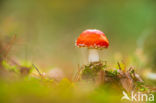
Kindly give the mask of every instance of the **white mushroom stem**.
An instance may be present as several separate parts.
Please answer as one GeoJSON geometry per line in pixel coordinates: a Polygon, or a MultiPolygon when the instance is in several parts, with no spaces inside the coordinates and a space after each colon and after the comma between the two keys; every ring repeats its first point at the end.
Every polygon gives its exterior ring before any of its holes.
{"type": "Polygon", "coordinates": [[[96,49],[88,49],[89,54],[88,57],[89,63],[94,62],[98,62],[99,61],[99,57],[98,50],[96,49]]]}

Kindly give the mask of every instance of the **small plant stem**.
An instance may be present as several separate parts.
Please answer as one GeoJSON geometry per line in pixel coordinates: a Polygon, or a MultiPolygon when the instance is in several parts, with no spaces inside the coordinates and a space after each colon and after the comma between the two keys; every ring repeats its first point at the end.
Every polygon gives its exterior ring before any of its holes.
{"type": "Polygon", "coordinates": [[[41,78],[42,76],[42,75],[38,68],[33,64],[31,65],[36,69],[40,76],[41,78]]]}

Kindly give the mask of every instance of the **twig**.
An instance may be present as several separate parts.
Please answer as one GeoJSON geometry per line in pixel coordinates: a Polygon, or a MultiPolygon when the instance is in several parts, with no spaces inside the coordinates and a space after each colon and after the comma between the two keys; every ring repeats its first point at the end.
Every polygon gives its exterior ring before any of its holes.
{"type": "Polygon", "coordinates": [[[119,62],[117,62],[119,69],[122,70],[119,62]]]}
{"type": "Polygon", "coordinates": [[[82,69],[82,67],[81,69],[79,64],[78,66],[78,70],[74,78],[74,81],[78,81],[80,79],[79,76],[80,78],[80,73],[82,69]]]}
{"type": "Polygon", "coordinates": [[[34,67],[41,77],[42,77],[42,75],[38,68],[33,64],[31,65],[34,67]]]}

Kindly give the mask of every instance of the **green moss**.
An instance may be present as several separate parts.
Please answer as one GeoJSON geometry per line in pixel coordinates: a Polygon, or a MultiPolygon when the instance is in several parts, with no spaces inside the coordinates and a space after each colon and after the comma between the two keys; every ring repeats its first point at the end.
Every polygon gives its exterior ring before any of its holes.
{"type": "Polygon", "coordinates": [[[106,69],[106,64],[104,64],[101,62],[97,62],[95,63],[91,63],[87,65],[86,65],[83,67],[82,76],[83,79],[89,79],[94,80],[97,75],[99,71],[104,70],[105,67],[106,69]]]}

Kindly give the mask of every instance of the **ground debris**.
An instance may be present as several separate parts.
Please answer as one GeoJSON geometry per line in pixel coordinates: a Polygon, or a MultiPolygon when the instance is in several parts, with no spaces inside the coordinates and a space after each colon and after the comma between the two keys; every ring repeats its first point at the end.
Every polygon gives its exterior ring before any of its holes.
{"type": "Polygon", "coordinates": [[[140,76],[135,71],[134,67],[128,67],[130,68],[126,70],[121,68],[120,63],[118,63],[119,69],[108,69],[106,63],[100,62],[95,62],[97,63],[92,63],[87,65],[83,65],[81,68],[79,66],[79,74],[78,72],[76,76],[79,77],[78,81],[80,81],[82,80],[95,82],[96,84],[101,85],[110,84],[114,86],[115,85],[121,89],[123,89],[128,92],[135,91],[141,91],[146,90],[146,85],[145,87],[144,82],[140,76]]]}

